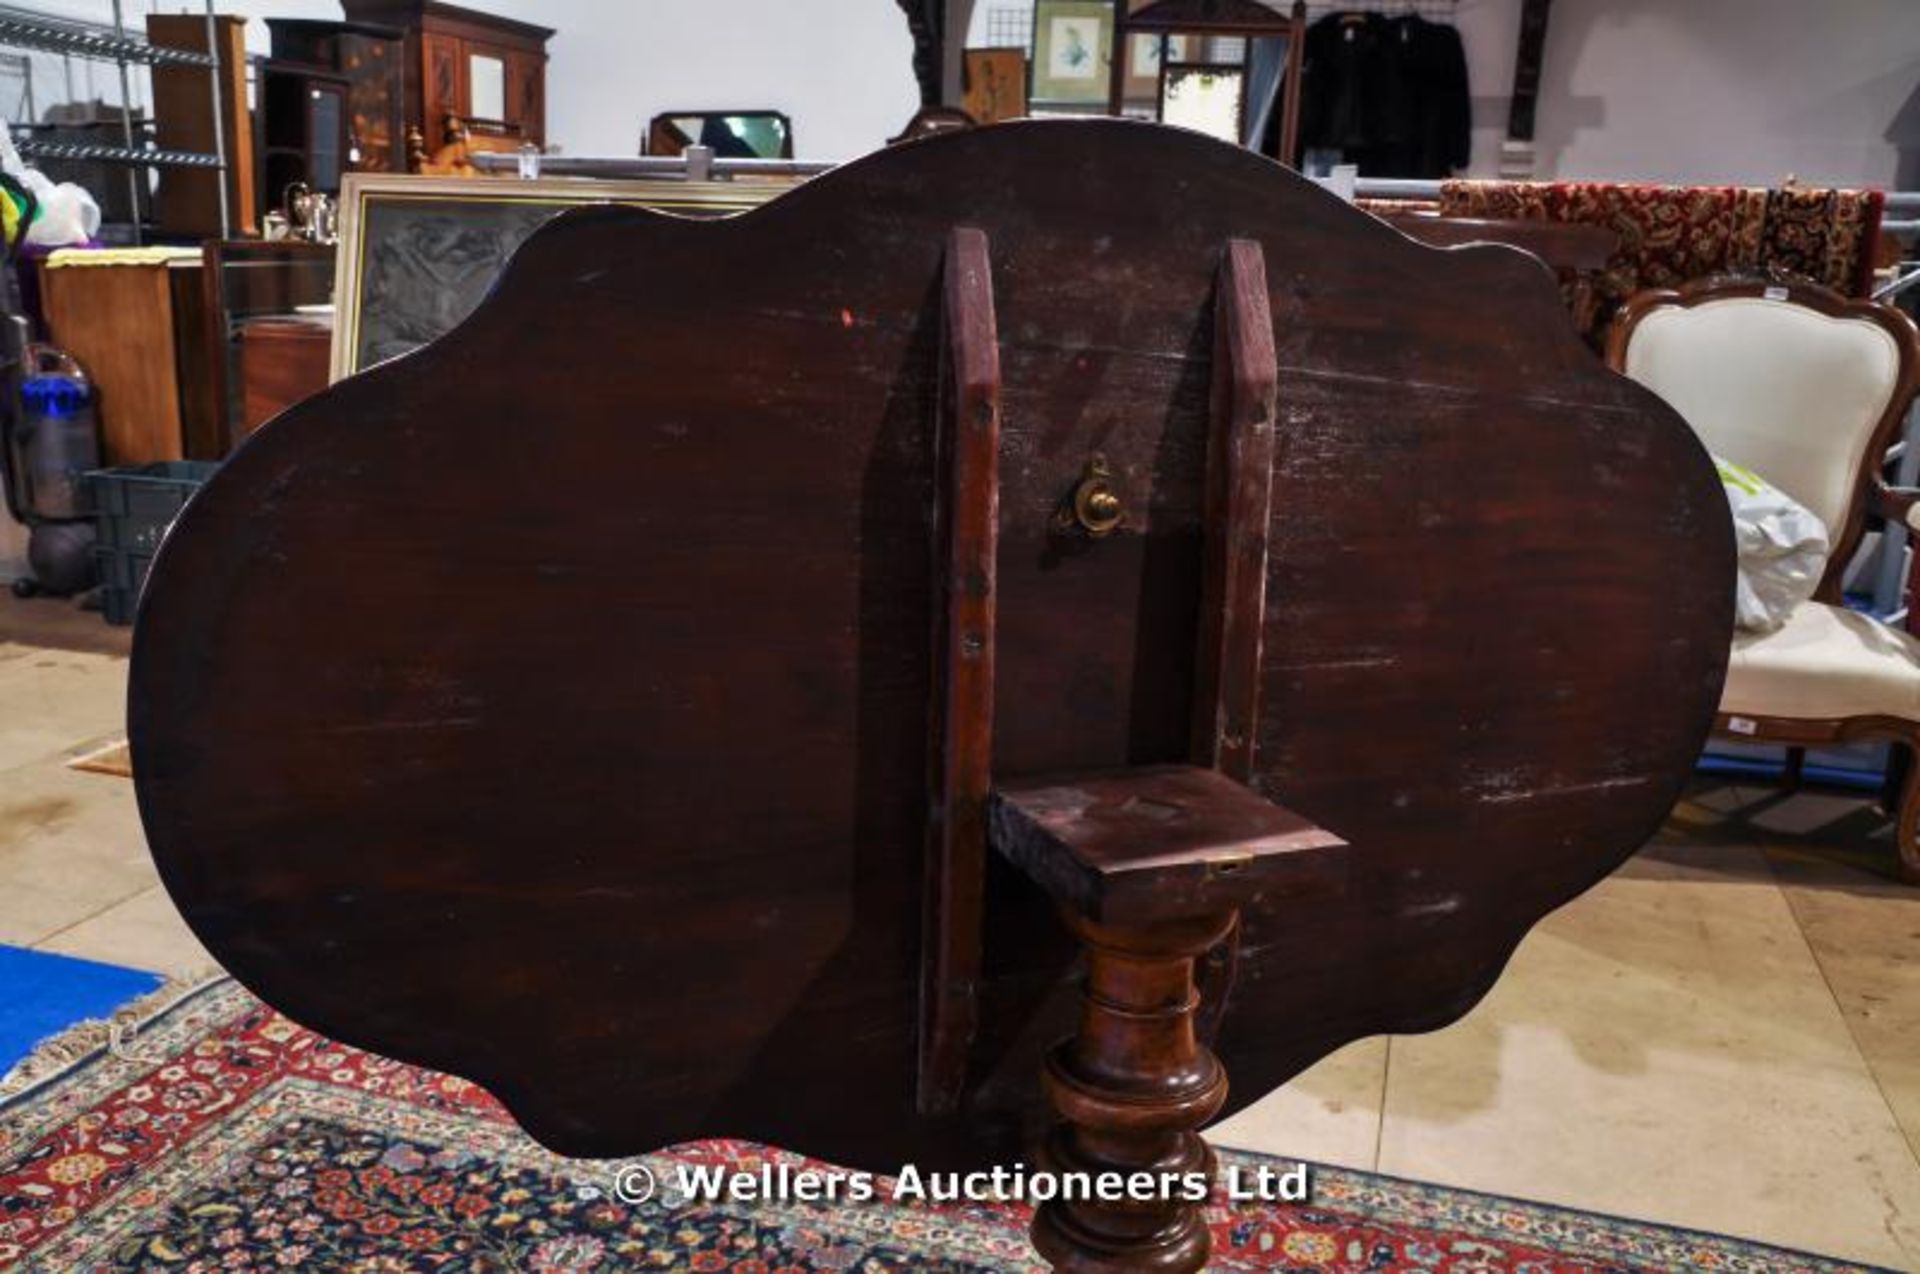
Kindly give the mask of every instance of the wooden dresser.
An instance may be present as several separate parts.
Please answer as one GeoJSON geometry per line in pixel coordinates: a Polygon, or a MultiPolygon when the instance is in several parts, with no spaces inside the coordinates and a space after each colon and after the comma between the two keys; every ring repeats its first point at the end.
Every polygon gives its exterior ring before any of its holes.
{"type": "Polygon", "coordinates": [[[267,18],[272,35],[272,67],[280,71],[320,68],[346,80],[346,120],[349,139],[349,165],[352,171],[404,172],[407,86],[405,41],[401,30],[377,25],[297,19],[267,18]]]}
{"type": "Polygon", "coordinates": [[[547,45],[554,30],[431,0],[341,0],[348,19],[400,28],[406,39],[406,126],[419,131],[430,153],[448,142],[448,116],[466,122],[474,149],[513,151],[528,143],[544,148],[546,140],[545,104],[547,45]]]}
{"type": "Polygon", "coordinates": [[[100,253],[66,250],[41,265],[40,285],[49,340],[78,360],[94,385],[105,461],[114,466],[186,459],[218,459],[226,453],[210,365],[200,251],[151,249],[100,253]]]}
{"type": "MultiPolygon", "coordinates": [[[[246,18],[219,16],[212,23],[219,58],[218,89],[227,168],[228,223],[223,226],[220,209],[220,175],[212,170],[175,167],[162,168],[155,209],[156,227],[163,235],[184,239],[258,234],[259,222],[255,168],[255,137],[248,124],[247,89],[246,18]]],[[[206,69],[161,62],[151,68],[156,143],[160,148],[211,153],[215,150],[214,108],[206,69]]],[[[153,47],[205,54],[208,50],[209,22],[204,16],[185,14],[149,14],[145,22],[148,41],[153,47]]]]}
{"type": "Polygon", "coordinates": [[[242,412],[238,432],[243,438],[290,407],[324,390],[328,386],[332,335],[332,319],[283,317],[252,320],[241,326],[239,337],[242,396],[242,412]]]}

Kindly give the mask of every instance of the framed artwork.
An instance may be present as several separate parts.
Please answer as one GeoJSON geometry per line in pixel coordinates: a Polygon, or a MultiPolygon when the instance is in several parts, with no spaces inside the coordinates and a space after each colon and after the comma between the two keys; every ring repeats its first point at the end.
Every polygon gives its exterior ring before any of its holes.
{"type": "Polygon", "coordinates": [[[1197,131],[1237,145],[1241,144],[1246,118],[1246,72],[1242,66],[1169,62],[1164,66],[1161,93],[1161,119],[1164,123],[1197,131]]]}
{"type": "Polygon", "coordinates": [[[1027,57],[1021,48],[966,49],[963,56],[964,109],[976,123],[984,125],[1022,117],[1027,114],[1027,57]]]}
{"type": "Polygon", "coordinates": [[[335,286],[336,316],[331,361],[334,382],[420,348],[453,329],[475,310],[515,251],[546,222],[571,208],[606,203],[648,208],[675,215],[705,217],[733,215],[758,206],[799,183],[795,179],[718,182],[470,179],[384,174],[349,174],[344,181],[335,286]]]}
{"type": "Polygon", "coordinates": [[[1106,0],[1039,0],[1035,3],[1031,101],[1061,105],[1102,105],[1108,98],[1113,51],[1114,9],[1106,0]]]}
{"type": "Polygon", "coordinates": [[[1128,59],[1124,95],[1128,101],[1155,102],[1159,93],[1163,66],[1163,38],[1165,51],[1164,62],[1183,63],[1198,59],[1189,57],[1189,37],[1184,35],[1163,35],[1156,33],[1137,33],[1130,36],[1128,42],[1128,59]]]}

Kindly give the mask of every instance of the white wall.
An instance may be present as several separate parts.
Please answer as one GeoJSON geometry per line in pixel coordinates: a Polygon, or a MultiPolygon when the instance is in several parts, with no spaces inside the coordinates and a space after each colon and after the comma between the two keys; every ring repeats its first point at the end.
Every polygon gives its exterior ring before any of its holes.
{"type": "MultiPolygon", "coordinates": [[[[904,14],[892,0],[469,0],[470,7],[555,28],[548,86],[549,140],[570,154],[632,155],[651,116],[667,109],[762,108],[786,111],[794,120],[797,147],[803,158],[841,160],[871,151],[901,130],[920,104],[912,69],[912,44],[904,14]]],[[[340,19],[338,0],[216,0],[219,11],[243,15],[340,19]]],[[[63,6],[94,16],[111,11],[107,0],[58,0],[63,6]]],[[[132,1],[130,11],[187,11],[181,0],[132,1]]],[[[250,45],[261,53],[269,46],[264,22],[249,23],[250,45]]]]}
{"type": "MultiPolygon", "coordinates": [[[[1542,177],[1765,183],[1795,174],[1808,183],[1920,186],[1920,0],[1555,0],[1536,136],[1542,177]]],[[[892,0],[473,0],[476,6],[557,28],[549,90],[550,136],[569,153],[632,154],[646,120],[660,110],[725,106],[782,108],[794,116],[800,151],[811,158],[839,159],[873,150],[903,125],[917,105],[907,24],[892,0]]],[[[1521,0],[1459,0],[1456,21],[1467,45],[1475,104],[1475,173],[1493,173],[1505,124],[1521,0]]],[[[337,0],[226,0],[221,9],[253,16],[339,17],[337,0]]],[[[968,40],[982,44],[991,9],[1026,7],[1022,0],[976,0],[968,40]]],[[[39,4],[97,18],[111,12],[108,0],[39,0],[39,4]]],[[[129,0],[130,13],[185,10],[184,0],[129,0]]],[[[267,30],[255,21],[250,38],[264,52],[267,30]]],[[[106,74],[94,85],[112,99],[116,91],[106,74]]]]}
{"type": "MultiPolygon", "coordinates": [[[[1768,184],[1793,174],[1810,183],[1920,186],[1920,0],[1555,0],[1536,135],[1542,177],[1768,184]]],[[[917,106],[909,34],[892,0],[476,0],[476,6],[558,28],[549,94],[550,133],[569,153],[632,154],[645,121],[659,110],[709,106],[770,107],[793,114],[801,152],[812,158],[842,159],[874,148],[899,129],[917,106]]],[[[1475,110],[1474,173],[1493,173],[1505,126],[1521,0],[1459,0],[1456,20],[1468,49],[1475,110]]],[[[337,0],[229,0],[221,8],[251,15],[338,17],[337,0]]],[[[991,9],[1028,7],[1020,0],[975,0],[968,42],[983,43],[991,9]]],[[[110,11],[106,0],[55,0],[59,6],[94,15],[110,11]]],[[[253,23],[252,39],[264,51],[265,25],[253,23]]],[[[163,0],[147,7],[178,11],[182,0],[163,0]]]]}
{"type": "MultiPolygon", "coordinates": [[[[1792,173],[1808,184],[1920,186],[1920,0],[1554,0],[1536,137],[1540,177],[1772,185],[1792,173]],[[1909,154],[1902,171],[1896,138],[1909,154]]],[[[1521,0],[1458,0],[1454,20],[1467,47],[1474,106],[1474,175],[1496,173],[1512,87],[1521,0]]],[[[976,0],[968,43],[985,45],[990,10],[1031,7],[1026,0],[976,0]]]]}
{"type": "MultiPolygon", "coordinates": [[[[1543,173],[1566,179],[1633,179],[1699,183],[1778,184],[1791,174],[1810,184],[1889,186],[1920,183],[1920,172],[1900,173],[1896,129],[1910,152],[1920,143],[1920,2],[1907,0],[1557,0],[1552,9],[1536,140],[1543,173]]],[[[1504,62],[1476,64],[1475,93],[1510,93],[1513,37],[1506,36],[1504,62]]],[[[1517,26],[1518,0],[1478,4],[1463,0],[1462,23],[1517,26]]],[[[1496,151],[1477,146],[1476,162],[1491,168],[1496,151]]]]}

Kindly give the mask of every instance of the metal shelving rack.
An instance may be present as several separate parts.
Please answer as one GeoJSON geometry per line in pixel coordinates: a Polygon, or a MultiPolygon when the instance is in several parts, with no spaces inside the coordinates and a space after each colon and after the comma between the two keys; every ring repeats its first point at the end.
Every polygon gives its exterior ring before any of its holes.
{"type": "MultiPolygon", "coordinates": [[[[207,168],[226,173],[225,105],[220,90],[220,46],[213,0],[205,0],[208,53],[157,47],[127,29],[122,0],[111,0],[112,25],[41,13],[14,5],[0,4],[0,47],[10,47],[116,63],[119,70],[123,146],[45,142],[19,137],[15,145],[24,159],[83,161],[126,165],[132,203],[134,243],[144,241],[141,220],[141,170],[156,167],[207,168]],[[135,65],[206,68],[213,111],[214,153],[161,150],[144,144],[135,134],[129,69],[135,65]]],[[[227,181],[217,181],[222,237],[230,233],[231,219],[227,181]]]]}

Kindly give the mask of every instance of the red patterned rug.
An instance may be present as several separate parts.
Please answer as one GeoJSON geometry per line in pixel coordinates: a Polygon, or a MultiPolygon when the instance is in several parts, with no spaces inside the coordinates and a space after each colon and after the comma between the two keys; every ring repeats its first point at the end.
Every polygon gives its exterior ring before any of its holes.
{"type": "MultiPolygon", "coordinates": [[[[1023,1208],[1010,1205],[728,1203],[620,1202],[615,1187],[621,1165],[561,1159],[542,1150],[483,1092],[464,1082],[363,1053],[314,1035],[263,1006],[235,984],[221,981],[163,1009],[137,1031],[0,1104],[0,1268],[40,1271],[433,1270],[449,1272],[679,1270],[768,1274],[1034,1270],[1023,1208]]],[[[1854,1271],[1864,1268],[1696,1233],[1331,1168],[1316,1168],[1309,1204],[1212,1209],[1216,1270],[1481,1272],[1854,1271]]],[[[798,1157],[741,1143],[711,1142],[629,1162],[671,1182],[676,1165],[804,1164],[798,1157]]],[[[1281,1162],[1226,1151],[1223,1160],[1248,1168],[1281,1162]]]]}
{"type": "Polygon", "coordinates": [[[1600,226],[1617,234],[1620,243],[1604,270],[1584,277],[1562,271],[1562,285],[1579,325],[1597,349],[1603,347],[1609,322],[1625,300],[1643,289],[1676,287],[1688,281],[1718,274],[1786,274],[1808,278],[1845,295],[1866,297],[1871,287],[1884,196],[1881,192],[1799,188],[1693,187],[1603,182],[1530,182],[1451,180],[1442,183],[1438,209],[1444,216],[1557,221],[1600,226]]]}

